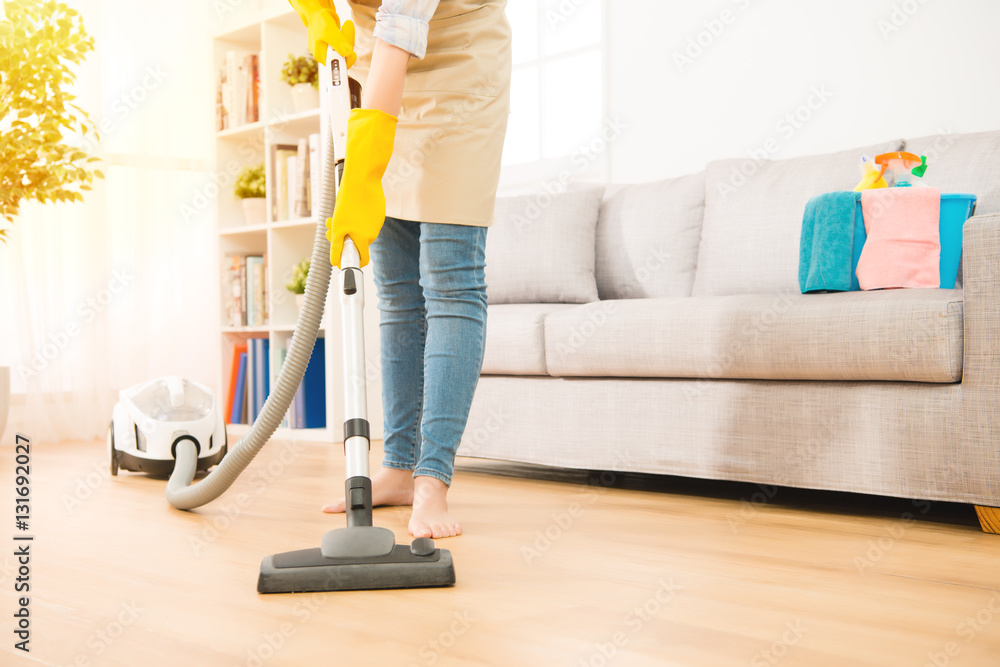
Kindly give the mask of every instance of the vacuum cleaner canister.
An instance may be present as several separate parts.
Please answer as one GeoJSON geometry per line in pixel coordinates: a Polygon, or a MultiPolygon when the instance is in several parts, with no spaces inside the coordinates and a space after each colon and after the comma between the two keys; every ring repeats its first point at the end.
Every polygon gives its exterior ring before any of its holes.
{"type": "Polygon", "coordinates": [[[177,376],[166,376],[129,387],[119,393],[119,402],[115,405],[108,435],[108,446],[112,475],[117,475],[119,469],[169,477],[174,468],[176,445],[185,440],[192,441],[197,449],[197,469],[203,471],[220,462],[227,452],[227,436],[223,419],[211,388],[177,376]]]}

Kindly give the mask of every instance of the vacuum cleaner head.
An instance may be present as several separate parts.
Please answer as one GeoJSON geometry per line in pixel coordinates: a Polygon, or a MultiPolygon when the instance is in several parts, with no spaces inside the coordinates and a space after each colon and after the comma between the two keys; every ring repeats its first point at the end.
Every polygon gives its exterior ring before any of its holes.
{"type": "Polygon", "coordinates": [[[435,548],[431,539],[417,538],[409,545],[395,545],[391,530],[366,526],[355,526],[331,531],[324,536],[323,547],[280,553],[267,556],[262,560],[257,589],[259,593],[289,593],[433,587],[451,586],[456,582],[452,556],[448,550],[435,548]]]}

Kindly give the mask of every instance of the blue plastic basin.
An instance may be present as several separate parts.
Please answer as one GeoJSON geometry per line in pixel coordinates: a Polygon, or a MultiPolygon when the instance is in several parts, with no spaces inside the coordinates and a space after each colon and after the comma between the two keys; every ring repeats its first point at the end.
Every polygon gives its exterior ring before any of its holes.
{"type": "MultiPolygon", "coordinates": [[[[939,267],[941,280],[940,287],[946,289],[954,288],[957,277],[962,250],[964,222],[973,214],[977,197],[969,194],[941,194],[939,227],[941,251],[939,267]]],[[[852,290],[860,290],[856,274],[856,269],[866,238],[861,202],[859,197],[856,205],[855,226],[852,263],[852,290]]]]}

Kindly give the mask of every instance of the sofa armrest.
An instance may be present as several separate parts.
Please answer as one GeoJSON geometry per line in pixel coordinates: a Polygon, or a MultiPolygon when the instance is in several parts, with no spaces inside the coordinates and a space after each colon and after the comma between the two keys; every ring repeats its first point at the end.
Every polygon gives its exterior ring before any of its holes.
{"type": "Polygon", "coordinates": [[[995,391],[1000,390],[1000,213],[973,217],[966,222],[963,228],[963,278],[964,300],[963,307],[964,327],[963,386],[995,391]]]}
{"type": "Polygon", "coordinates": [[[948,461],[945,474],[959,479],[962,491],[974,504],[992,508],[1000,507],[1000,458],[996,455],[1000,447],[1000,401],[1000,213],[974,217],[966,222],[963,229],[964,340],[960,447],[948,461]]]}

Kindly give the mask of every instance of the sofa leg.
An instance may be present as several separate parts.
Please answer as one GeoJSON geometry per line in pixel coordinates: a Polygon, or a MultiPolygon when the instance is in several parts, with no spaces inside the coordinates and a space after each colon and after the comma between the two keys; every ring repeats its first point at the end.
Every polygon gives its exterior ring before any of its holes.
{"type": "Polygon", "coordinates": [[[976,505],[975,507],[982,530],[987,533],[1000,534],[1000,508],[980,506],[976,505]]]}

